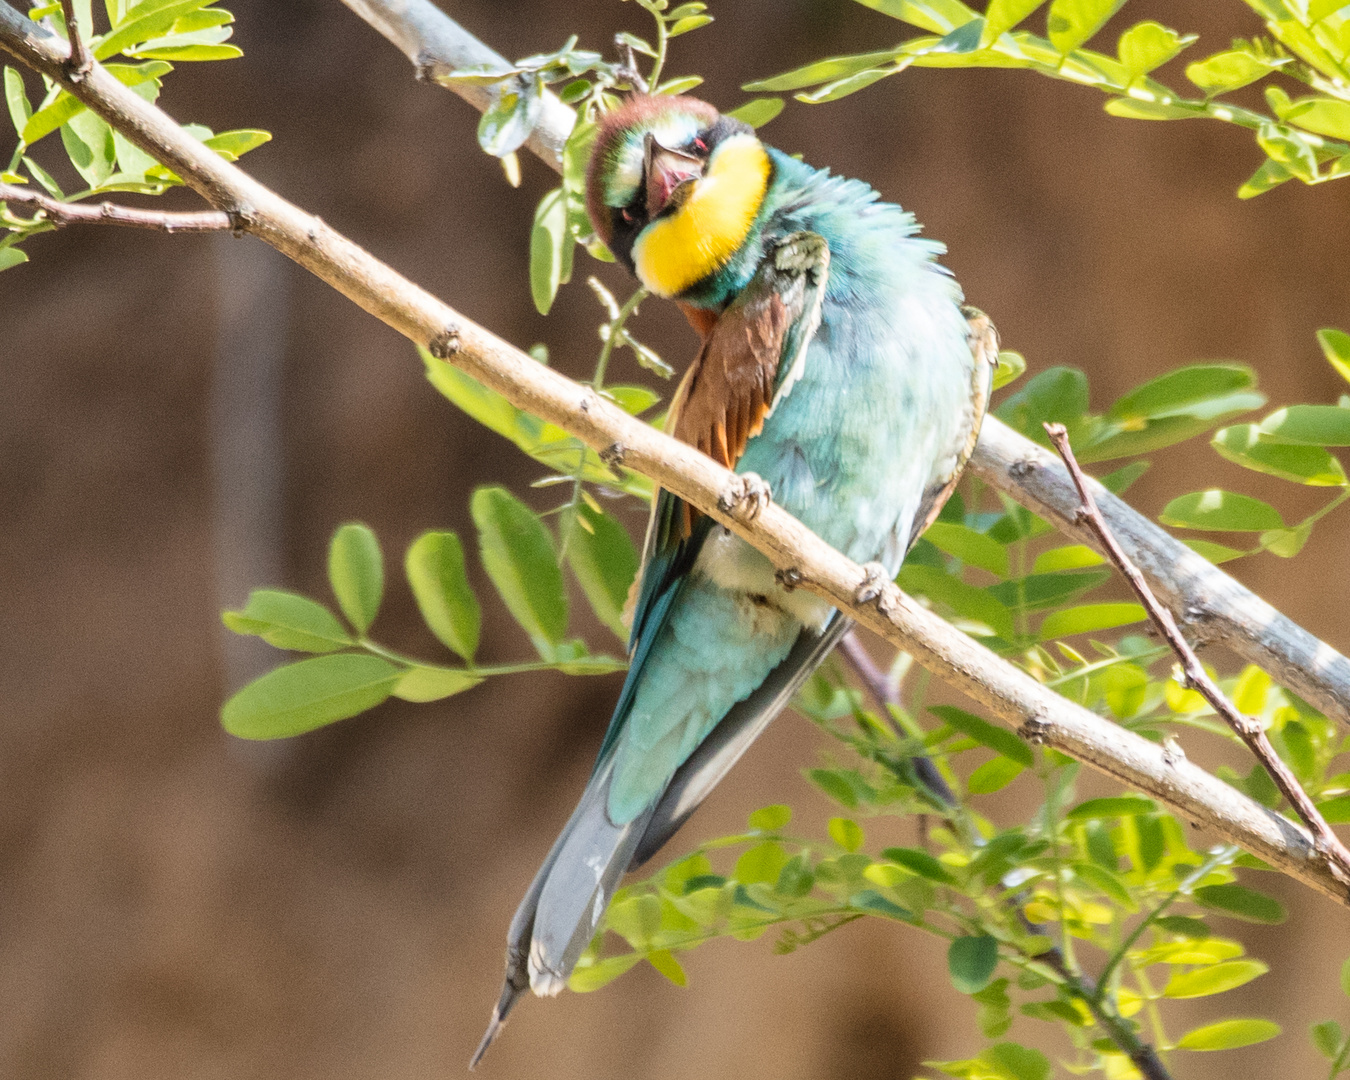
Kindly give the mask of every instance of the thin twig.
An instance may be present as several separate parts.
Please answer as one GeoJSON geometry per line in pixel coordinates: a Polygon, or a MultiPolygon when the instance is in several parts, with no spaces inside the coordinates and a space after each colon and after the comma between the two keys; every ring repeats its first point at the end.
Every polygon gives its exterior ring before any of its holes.
{"type": "Polygon", "coordinates": [[[6,183],[0,183],[0,203],[35,207],[52,225],[59,227],[71,224],[96,224],[143,228],[171,233],[228,231],[236,228],[232,216],[222,211],[174,212],[146,210],[116,205],[111,203],[83,204],[62,202],[37,191],[6,183]]]}
{"type": "Polygon", "coordinates": [[[709,515],[768,556],[787,580],[820,596],[903,651],[1034,742],[1055,748],[1130,786],[1153,795],[1188,820],[1199,822],[1348,908],[1350,887],[1331,873],[1305,828],[1266,808],[1199,767],[1060,696],[837,551],[772,502],[755,517],[741,509],[749,503],[742,480],[702,453],[664,434],[512,346],[402,276],[355,243],[223,159],[96,63],[84,82],[73,83],[65,71],[67,43],[0,2],[0,49],[59,83],[139,147],[167,166],[214,206],[235,216],[241,229],[258,236],[385,323],[533,415],[556,424],[611,460],[642,473],[709,515]]]}
{"type": "Polygon", "coordinates": [[[1178,628],[1172,613],[1157,600],[1140,572],[1125,554],[1101,514],[1070,446],[1066,428],[1062,424],[1045,423],[1045,431],[1070,472],[1082,503],[1077,515],[1098,537],[1108,557],[1124,575],[1148,613],[1180,660],[1186,683],[1200,694],[1250,749],[1313,835],[1317,851],[1326,861],[1330,872],[1341,882],[1350,884],[1350,852],[1332,830],[1285,762],[1278,756],[1259,721],[1239,712],[1210,676],[1178,628]]]}
{"type": "Polygon", "coordinates": [[[73,0],[62,0],[62,7],[70,49],[69,58],[66,65],[67,72],[72,81],[79,82],[92,70],[94,60],[79,27],[73,0]]]}
{"type": "MultiPolygon", "coordinates": [[[[896,735],[902,737],[906,735],[891,713],[891,707],[900,708],[898,688],[894,687],[876,664],[858,639],[856,629],[846,633],[836,648],[866,687],[878,705],[880,713],[896,735]]],[[[933,797],[950,809],[958,805],[955,795],[931,759],[925,756],[915,756],[910,759],[918,778],[933,797]]],[[[920,821],[920,834],[926,833],[926,822],[920,821]]]]}

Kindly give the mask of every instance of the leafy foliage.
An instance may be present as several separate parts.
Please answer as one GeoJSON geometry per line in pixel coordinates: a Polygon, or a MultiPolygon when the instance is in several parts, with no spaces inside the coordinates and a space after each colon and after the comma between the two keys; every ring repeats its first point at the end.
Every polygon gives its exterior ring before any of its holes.
{"type": "Polygon", "coordinates": [[[1018,68],[1093,87],[1109,95],[1104,108],[1114,116],[1148,120],[1213,119],[1250,129],[1266,160],[1237,192],[1250,199],[1294,177],[1312,185],[1350,174],[1350,13],[1337,1],[1245,0],[1263,20],[1270,36],[1236,41],[1229,48],[1188,64],[1183,73],[1200,96],[1185,96],[1152,75],[1195,44],[1198,35],[1181,33],[1152,20],[1141,21],[1120,34],[1114,55],[1086,47],[1125,2],[1115,0],[1021,0],[990,0],[983,15],[959,0],[857,0],[865,6],[928,32],[881,51],[827,58],[744,86],[749,91],[794,92],[797,100],[813,105],[837,100],[914,66],[953,68],[985,67],[1018,68]],[[1266,113],[1235,103],[1230,94],[1265,80],[1266,113]],[[1279,75],[1315,91],[1294,99],[1272,78],[1279,75]],[[1018,28],[1041,8],[1045,9],[1045,35],[1018,28]]]}
{"type": "MultiPolygon", "coordinates": [[[[142,151],[52,80],[42,76],[42,95],[34,104],[24,75],[14,67],[3,68],[5,103],[19,141],[0,175],[0,182],[21,186],[36,182],[52,199],[74,203],[111,192],[159,195],[183,180],[142,151]],[[48,157],[46,167],[34,157],[34,147],[58,131],[65,157],[48,157]],[[83,186],[67,195],[51,171],[69,167],[83,186]]],[[[76,0],[82,32],[93,54],[118,80],[146,100],[154,103],[175,63],[225,60],[241,56],[243,51],[229,43],[234,15],[206,0],[106,0],[102,6],[109,28],[101,34],[90,35],[96,24],[90,0],[76,0]],[[108,63],[120,55],[133,63],[108,63]]],[[[0,271],[28,261],[19,243],[56,227],[40,212],[27,217],[0,201],[0,222],[6,233],[0,240],[0,271]]],[[[201,124],[187,124],[184,129],[230,162],[270,140],[270,133],[256,129],[239,129],[216,133],[201,124]]],[[[66,34],[61,3],[34,5],[27,15],[62,35],[66,34]]]]}

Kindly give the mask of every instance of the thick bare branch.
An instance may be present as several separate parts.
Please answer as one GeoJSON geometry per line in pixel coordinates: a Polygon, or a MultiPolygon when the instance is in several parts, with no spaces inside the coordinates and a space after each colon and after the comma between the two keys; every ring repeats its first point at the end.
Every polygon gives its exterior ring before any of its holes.
{"type": "MultiPolygon", "coordinates": [[[[1123,547],[1183,626],[1199,641],[1225,645],[1330,716],[1350,724],[1350,659],[1315,637],[1123,502],[1103,490],[1097,495],[1104,514],[1123,547]]],[[[1068,473],[1054,456],[990,416],[969,466],[974,474],[1085,543],[1098,547],[1095,535],[1074,518],[1079,502],[1068,473]]],[[[497,62],[502,59],[427,0],[342,0],[420,65],[435,64],[440,71],[464,64],[497,62]]],[[[571,110],[553,101],[528,144],[551,168],[561,168],[560,149],[575,120],[571,110]]],[[[490,98],[482,87],[453,86],[453,90],[482,109],[490,98]]]]}
{"type": "Polygon", "coordinates": [[[121,206],[106,202],[95,204],[68,203],[51,198],[40,192],[0,182],[0,202],[12,206],[28,206],[41,211],[47,220],[57,227],[72,224],[99,224],[143,228],[171,233],[182,232],[211,232],[232,230],[235,226],[230,215],[222,211],[166,212],[121,206]]]}
{"type": "Polygon", "coordinates": [[[1152,794],[1187,819],[1206,826],[1320,892],[1350,907],[1350,891],[1335,878],[1308,833],[1190,762],[1066,700],[828,546],[779,507],[771,505],[752,518],[743,481],[702,454],[626,414],[589,387],[576,384],[477,325],[217,155],[97,65],[82,82],[73,84],[64,69],[65,43],[0,2],[0,48],[58,82],[130,140],[175,172],[218,209],[234,214],[242,228],[269,243],[378,318],[531,413],[556,424],[615,462],[639,471],[693,504],[767,554],[789,579],[823,597],[900,648],[1036,743],[1052,746],[1135,788],[1152,794]]]}
{"type": "Polygon", "coordinates": [[[1159,603],[1140,572],[1124,553],[1102,515],[1070,446],[1067,430],[1061,423],[1046,423],[1045,429],[1052,443],[1066,465],[1081,499],[1078,517],[1095,535],[1112,563],[1119,569],[1182,664],[1185,679],[1191,689],[1197,690],[1248,747],[1267,771],[1278,788],[1312,833],[1321,849],[1327,853],[1332,870],[1342,882],[1350,884],[1350,853],[1331,829],[1293,773],[1278,755],[1259,722],[1239,712],[1202,665],[1195,652],[1180,631],[1170,611],[1159,603]]]}

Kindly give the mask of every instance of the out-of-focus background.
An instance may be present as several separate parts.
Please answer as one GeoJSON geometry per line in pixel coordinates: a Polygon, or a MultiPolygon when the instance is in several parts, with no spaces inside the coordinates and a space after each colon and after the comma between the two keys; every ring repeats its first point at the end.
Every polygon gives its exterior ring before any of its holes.
{"type": "MultiPolygon", "coordinates": [[[[620,680],[519,675],[433,706],[397,704],[282,745],[242,745],[221,733],[216,712],[225,695],[278,657],[226,637],[217,614],[263,583],[324,595],[324,545],[335,524],[361,518],[379,532],[393,570],[410,538],[429,526],[472,532],[465,505],[473,485],[494,480],[522,490],[541,470],[432,391],[409,343],[255,241],[70,228],[30,243],[32,263],[0,277],[0,1075],[7,1078],[420,1077],[459,1075],[498,992],[503,934],[514,906],[582,786],[620,680]]],[[[1097,408],[1146,377],[1197,358],[1250,362],[1275,402],[1333,400],[1340,389],[1312,339],[1320,325],[1350,326],[1350,182],[1309,189],[1292,183],[1249,203],[1233,192],[1262,159],[1245,132],[1212,123],[1150,124],[1107,117],[1096,92],[1019,72],[911,72],[830,107],[790,106],[764,136],[811,162],[867,179],[949,245],[948,264],[1034,370],[1068,363],[1088,370],[1097,408]]],[[[589,371],[597,309],[579,273],[548,320],[533,312],[526,281],[528,220],[551,175],[527,158],[519,191],[476,149],[473,110],[439,88],[415,83],[405,60],[336,0],[232,0],[244,59],[180,69],[161,102],[180,120],[271,129],[276,140],[245,159],[251,172],[514,343],[547,342],[560,369],[589,371]]],[[[739,1076],[747,1080],[908,1080],[923,1059],[964,1057],[978,1049],[972,1004],[949,987],[940,942],[869,920],[783,958],[760,943],[717,943],[689,956],[687,990],[639,969],[597,994],[524,1004],[484,1067],[487,1077],[739,1076]]],[[[1346,1012],[1335,975],[1350,946],[1347,913],[1292,883],[1274,884],[1292,915],[1282,928],[1238,928],[1273,971],[1222,1004],[1284,1022],[1285,1036],[1243,1054],[1190,1055],[1178,1076],[1312,1075],[1306,1023],[1346,1012]]],[[[906,34],[900,24],[845,0],[720,0],[715,26],[674,43],[671,73],[702,72],[713,103],[739,104],[738,84],[827,54],[888,46],[906,34]]],[[[800,772],[823,748],[810,724],[785,714],[672,846],[672,854],[775,800],[822,812],[800,772]]],[[[604,50],[618,28],[646,29],[634,4],[446,0],[451,13],[509,57],[557,47],[571,31],[604,50]]],[[[1343,651],[1350,648],[1344,598],[1326,585],[1350,554],[1344,523],[1331,523],[1293,563],[1267,555],[1237,564],[1237,576],[1343,651]]],[[[1254,476],[1225,466],[1200,442],[1157,459],[1131,499],[1150,514],[1176,493],[1225,480],[1262,495],[1254,476]]],[[[1130,3],[1123,14],[1199,32],[1209,52],[1261,26],[1238,0],[1130,3]]],[[[377,629],[391,645],[435,655],[404,588],[394,581],[377,629]]],[[[667,307],[649,300],[637,326],[677,365],[693,354],[693,335],[667,307]]],[[[522,658],[529,645],[492,604],[482,656],[522,658]]],[[[601,627],[577,618],[595,645],[614,651],[601,627]]],[[[1299,493],[1280,484],[1271,494],[1293,513],[1299,493]]]]}

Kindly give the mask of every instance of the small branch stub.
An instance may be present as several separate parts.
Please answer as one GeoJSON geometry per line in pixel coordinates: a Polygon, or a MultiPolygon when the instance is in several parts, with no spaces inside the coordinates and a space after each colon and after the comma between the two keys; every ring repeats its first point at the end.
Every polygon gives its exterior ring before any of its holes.
{"type": "Polygon", "coordinates": [[[65,66],[68,77],[74,82],[81,82],[93,68],[93,59],[79,27],[73,0],[62,0],[63,14],[67,30],[67,35],[70,46],[70,56],[65,66]]]}

